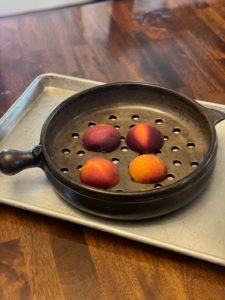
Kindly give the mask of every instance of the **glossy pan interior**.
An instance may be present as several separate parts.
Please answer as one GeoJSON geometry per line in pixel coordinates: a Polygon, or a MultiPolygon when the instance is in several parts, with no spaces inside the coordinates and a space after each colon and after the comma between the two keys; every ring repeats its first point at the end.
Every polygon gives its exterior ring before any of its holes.
{"type": "MultiPolygon", "coordinates": [[[[50,181],[61,196],[72,205],[82,210],[95,215],[113,219],[128,220],[137,220],[159,216],[180,208],[196,198],[207,186],[216,162],[217,140],[215,124],[225,118],[223,113],[204,108],[194,101],[184,96],[165,88],[144,83],[114,83],[95,87],[75,95],[71,97],[58,106],[50,115],[43,126],[40,143],[31,153],[17,155],[17,166],[19,161],[22,168],[37,165],[43,168],[50,181]],[[136,183],[129,177],[128,170],[129,162],[138,155],[127,147],[125,140],[128,129],[132,126],[141,122],[148,122],[160,129],[164,136],[164,145],[160,152],[156,154],[164,160],[168,169],[168,176],[164,181],[156,184],[142,184],[136,183]],[[104,157],[116,163],[120,174],[120,181],[117,186],[109,190],[101,190],[84,185],[80,182],[79,175],[80,170],[85,161],[94,156],[104,157]],[[99,123],[106,123],[114,125],[120,132],[122,137],[120,146],[115,150],[109,153],[99,153],[86,151],[82,145],[82,136],[89,127],[99,123]]],[[[0,165],[1,169],[7,168],[2,154],[0,158],[0,165]]],[[[9,160],[12,168],[15,160],[15,152],[9,160]]]]}

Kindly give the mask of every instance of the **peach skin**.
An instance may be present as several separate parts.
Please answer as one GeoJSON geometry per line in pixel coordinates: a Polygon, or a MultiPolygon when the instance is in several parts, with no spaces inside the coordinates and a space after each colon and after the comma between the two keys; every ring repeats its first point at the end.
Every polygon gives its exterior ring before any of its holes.
{"type": "Polygon", "coordinates": [[[114,126],[107,124],[98,124],[94,126],[89,128],[85,133],[83,137],[83,145],[86,150],[88,150],[98,152],[108,152],[112,151],[120,144],[120,140],[121,136],[119,132],[114,126]]]}
{"type": "Polygon", "coordinates": [[[118,184],[119,180],[119,175],[117,169],[117,167],[110,161],[106,159],[99,157],[94,157],[85,162],[80,171],[80,178],[81,182],[87,185],[94,187],[103,189],[107,189],[113,187],[118,184]]]}
{"type": "Polygon", "coordinates": [[[164,139],[162,133],[156,128],[150,124],[146,123],[140,123],[129,129],[129,130],[126,137],[126,142],[128,147],[134,151],[138,153],[154,153],[160,150],[163,145],[164,139]]]}
{"type": "Polygon", "coordinates": [[[161,181],[165,179],[167,174],[167,170],[166,166],[162,160],[158,157],[156,155],[150,154],[144,154],[139,156],[138,156],[131,161],[129,165],[129,172],[134,181],[141,183],[149,184],[150,183],[155,183],[161,181]]]}

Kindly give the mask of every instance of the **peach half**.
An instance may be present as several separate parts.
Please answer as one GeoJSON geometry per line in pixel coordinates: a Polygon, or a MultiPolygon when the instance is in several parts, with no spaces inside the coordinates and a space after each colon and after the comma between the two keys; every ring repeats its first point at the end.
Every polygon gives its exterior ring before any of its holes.
{"type": "Polygon", "coordinates": [[[120,143],[120,140],[121,136],[119,132],[114,126],[107,124],[98,124],[94,126],[89,128],[85,133],[83,137],[83,145],[86,150],[88,150],[98,152],[110,152],[114,150],[120,143]]]}
{"type": "Polygon", "coordinates": [[[163,145],[164,141],[164,138],[160,130],[159,130],[150,124],[146,123],[140,123],[129,129],[129,130],[126,137],[126,143],[129,148],[138,153],[155,153],[161,149],[163,145]]]}
{"type": "Polygon", "coordinates": [[[129,173],[133,180],[137,182],[146,184],[159,182],[164,180],[166,177],[167,173],[167,169],[165,163],[158,156],[151,154],[144,154],[138,156],[131,161],[129,165],[129,173]]]}
{"type": "Polygon", "coordinates": [[[81,182],[87,185],[98,188],[102,189],[106,189],[111,188],[118,184],[119,180],[119,175],[117,169],[117,167],[110,161],[106,159],[99,157],[93,157],[85,162],[80,171],[80,178],[81,182]]]}

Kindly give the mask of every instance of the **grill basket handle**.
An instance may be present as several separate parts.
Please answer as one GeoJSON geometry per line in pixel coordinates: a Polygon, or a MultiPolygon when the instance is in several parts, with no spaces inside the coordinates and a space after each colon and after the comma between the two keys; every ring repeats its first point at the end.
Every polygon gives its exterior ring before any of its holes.
{"type": "Polygon", "coordinates": [[[225,113],[221,111],[218,110],[205,107],[203,107],[204,112],[206,113],[211,122],[215,125],[219,123],[220,122],[225,119],[225,113]]]}
{"type": "Polygon", "coordinates": [[[32,150],[24,151],[6,149],[0,152],[0,171],[5,174],[8,175],[13,175],[27,168],[37,167],[40,166],[42,154],[42,146],[40,145],[36,145],[32,150]]]}

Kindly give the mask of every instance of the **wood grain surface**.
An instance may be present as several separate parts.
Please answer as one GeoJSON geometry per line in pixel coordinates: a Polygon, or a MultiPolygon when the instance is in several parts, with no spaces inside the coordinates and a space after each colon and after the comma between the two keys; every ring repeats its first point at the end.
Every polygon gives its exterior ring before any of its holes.
{"type": "MultiPolygon", "coordinates": [[[[140,0],[116,0],[114,1],[101,1],[91,4],[0,19],[0,114],[2,115],[33,80],[37,75],[48,72],[53,72],[107,82],[114,81],[147,81],[163,85],[196,98],[225,104],[225,0],[160,0],[156,1],[140,0]]],[[[148,299],[179,300],[188,299],[221,300],[225,299],[225,269],[216,265],[135,242],[66,222],[0,205],[0,299],[8,300],[23,299],[47,299],[84,299],[131,300],[148,299]]],[[[225,231],[224,227],[217,230],[225,231]]]]}

